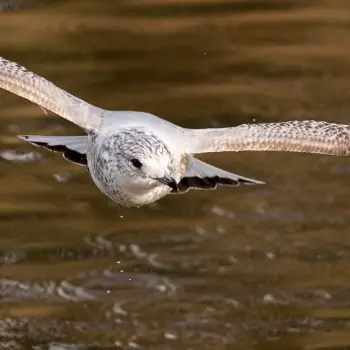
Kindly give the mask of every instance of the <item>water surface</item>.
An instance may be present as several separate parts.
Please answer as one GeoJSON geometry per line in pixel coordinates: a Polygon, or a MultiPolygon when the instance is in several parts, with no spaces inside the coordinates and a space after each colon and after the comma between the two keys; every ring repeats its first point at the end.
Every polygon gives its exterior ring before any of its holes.
{"type": "MultiPolygon", "coordinates": [[[[0,343],[2,349],[249,349],[350,349],[349,269],[350,251],[349,159],[313,155],[249,152],[236,154],[204,155],[203,159],[233,172],[266,181],[268,185],[192,192],[182,196],[170,196],[154,204],[137,209],[118,208],[97,190],[84,169],[64,161],[60,156],[19,141],[16,134],[72,135],[83,134],[79,128],[50,113],[47,117],[39,107],[7,92],[0,93],[0,343]]],[[[44,1],[8,1],[0,16],[0,55],[22,64],[77,96],[106,109],[149,111],[186,127],[228,126],[248,122],[282,121],[292,119],[313,119],[349,123],[350,33],[350,3],[346,1],[216,1],[212,0],[44,1]]]]}

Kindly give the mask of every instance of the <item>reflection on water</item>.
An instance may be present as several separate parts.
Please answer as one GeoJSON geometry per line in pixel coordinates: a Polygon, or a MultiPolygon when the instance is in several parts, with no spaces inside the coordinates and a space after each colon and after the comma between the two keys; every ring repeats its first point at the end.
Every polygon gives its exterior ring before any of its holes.
{"type": "MultiPolygon", "coordinates": [[[[204,159],[237,173],[267,181],[266,186],[193,192],[182,196],[171,196],[144,208],[126,209],[115,206],[93,186],[85,170],[62,160],[59,156],[20,142],[16,134],[82,134],[81,130],[52,114],[46,116],[39,107],[6,92],[0,92],[0,191],[0,259],[1,265],[0,296],[0,341],[2,349],[287,349],[350,349],[349,273],[350,249],[349,231],[350,215],[348,181],[350,167],[347,159],[307,155],[259,153],[208,155],[204,159]]],[[[235,125],[244,122],[312,118],[349,124],[350,29],[349,24],[350,6],[348,2],[326,0],[314,2],[289,1],[177,0],[111,1],[23,1],[17,11],[0,13],[0,55],[23,64],[76,95],[104,108],[148,111],[188,127],[235,125]]]]}

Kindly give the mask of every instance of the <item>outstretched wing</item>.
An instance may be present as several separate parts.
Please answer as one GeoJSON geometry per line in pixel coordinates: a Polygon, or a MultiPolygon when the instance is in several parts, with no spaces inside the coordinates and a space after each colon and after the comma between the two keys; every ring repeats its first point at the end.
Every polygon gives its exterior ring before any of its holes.
{"type": "Polygon", "coordinates": [[[51,111],[89,131],[97,130],[101,122],[104,110],[91,105],[84,101],[59,88],[47,80],[35,74],[16,63],[12,62],[0,57],[0,87],[11,92],[27,99],[51,111]]]}
{"type": "Polygon", "coordinates": [[[55,152],[59,152],[63,154],[64,158],[78,165],[87,166],[87,160],[86,156],[88,144],[88,136],[50,136],[28,135],[19,135],[18,137],[22,140],[27,141],[34,145],[42,147],[55,152]]]}
{"type": "Polygon", "coordinates": [[[178,191],[173,191],[170,193],[184,193],[192,189],[211,190],[215,189],[219,186],[236,187],[242,184],[254,185],[255,184],[264,184],[264,182],[228,172],[222,169],[213,166],[191,156],[189,156],[188,161],[187,170],[185,174],[178,184],[178,191]]]}
{"type": "Polygon", "coordinates": [[[230,151],[284,151],[295,152],[316,153],[340,156],[350,156],[350,126],[320,121],[308,120],[310,121],[292,121],[277,123],[245,124],[236,127],[212,129],[190,129],[188,137],[191,141],[188,147],[188,152],[195,153],[217,152],[230,151]]]}

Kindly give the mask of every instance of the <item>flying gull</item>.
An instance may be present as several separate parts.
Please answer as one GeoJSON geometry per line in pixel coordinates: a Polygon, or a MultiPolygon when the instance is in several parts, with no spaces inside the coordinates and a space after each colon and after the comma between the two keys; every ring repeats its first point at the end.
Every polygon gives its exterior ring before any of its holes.
{"type": "Polygon", "coordinates": [[[0,87],[25,98],[76,124],[85,130],[86,136],[41,136],[21,135],[19,138],[54,151],[62,152],[66,159],[87,168],[96,186],[106,195],[120,205],[131,207],[144,205],[156,201],[170,193],[184,193],[191,189],[214,189],[218,186],[237,186],[241,184],[263,184],[263,182],[231,173],[200,161],[193,155],[207,152],[246,151],[281,151],[314,153],[341,156],[350,156],[350,126],[313,120],[272,123],[242,124],[236,127],[199,129],[183,128],[149,113],[129,111],[109,111],[94,106],[59,88],[44,78],[37,75],[18,64],[0,57],[0,87]]]}

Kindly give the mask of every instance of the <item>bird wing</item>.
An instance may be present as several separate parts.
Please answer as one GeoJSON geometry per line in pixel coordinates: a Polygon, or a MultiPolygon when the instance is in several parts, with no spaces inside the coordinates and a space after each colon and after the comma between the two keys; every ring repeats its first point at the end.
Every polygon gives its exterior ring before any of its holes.
{"type": "Polygon", "coordinates": [[[236,127],[211,129],[190,129],[187,137],[192,141],[188,146],[188,153],[194,153],[219,152],[228,151],[284,151],[295,152],[316,153],[340,156],[350,156],[350,126],[320,121],[306,120],[308,121],[291,121],[276,123],[244,124],[236,127]]]}
{"type": "Polygon", "coordinates": [[[178,184],[178,191],[172,191],[172,193],[184,193],[191,189],[202,189],[209,190],[216,189],[218,186],[235,187],[241,184],[248,184],[252,185],[257,184],[264,184],[264,182],[228,172],[222,169],[213,166],[191,156],[189,155],[187,167],[188,169],[178,184]]]}
{"type": "Polygon", "coordinates": [[[45,108],[78,125],[88,131],[93,131],[98,129],[102,120],[104,110],[91,105],[84,101],[59,88],[47,80],[35,74],[18,64],[0,57],[0,87],[11,92],[27,99],[45,108]]]}
{"type": "Polygon", "coordinates": [[[63,154],[64,158],[78,165],[87,166],[87,160],[86,156],[88,145],[88,136],[51,136],[29,135],[19,135],[18,137],[22,140],[29,142],[34,145],[42,147],[55,152],[59,152],[63,154]]]}

